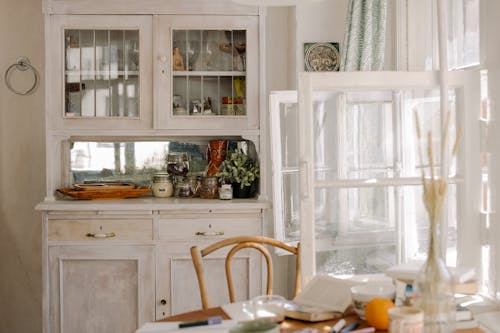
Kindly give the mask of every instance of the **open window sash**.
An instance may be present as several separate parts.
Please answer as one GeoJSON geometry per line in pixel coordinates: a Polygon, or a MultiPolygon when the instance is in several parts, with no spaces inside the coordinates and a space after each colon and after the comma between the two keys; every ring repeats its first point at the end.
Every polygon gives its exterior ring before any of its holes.
{"type": "MultiPolygon", "coordinates": [[[[404,221],[406,213],[413,221],[426,218],[415,213],[422,200],[418,190],[421,168],[426,168],[426,163],[419,164],[415,154],[417,142],[412,122],[414,109],[419,110],[424,128],[427,122],[434,133],[433,147],[439,152],[440,142],[440,131],[435,132],[432,126],[432,118],[439,117],[438,125],[444,116],[439,113],[439,93],[434,94],[439,88],[437,73],[432,72],[340,72],[336,73],[301,73],[299,77],[298,104],[298,135],[299,157],[296,161],[299,171],[298,199],[299,204],[300,238],[303,250],[302,273],[305,283],[318,271],[318,260],[327,261],[331,249],[339,251],[351,247],[363,248],[379,247],[388,252],[395,250],[394,264],[408,259],[407,246],[403,246],[408,236],[404,221]],[[366,129],[377,134],[367,138],[362,135],[366,129]],[[370,117],[366,110],[374,110],[378,117],[370,117]],[[371,102],[374,106],[364,107],[371,102]]],[[[456,264],[479,268],[480,248],[480,186],[479,119],[480,109],[479,72],[450,72],[450,102],[453,106],[456,127],[462,126],[464,134],[455,166],[451,168],[450,192],[454,202],[446,211],[455,219],[456,241],[456,264]]],[[[446,217],[442,226],[445,241],[450,228],[446,217]]],[[[281,191],[279,183],[275,183],[274,192],[281,191]]]]}

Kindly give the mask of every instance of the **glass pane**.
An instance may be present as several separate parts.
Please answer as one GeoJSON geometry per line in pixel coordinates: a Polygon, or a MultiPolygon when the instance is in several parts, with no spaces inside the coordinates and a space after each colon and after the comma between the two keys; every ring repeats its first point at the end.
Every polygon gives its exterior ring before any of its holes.
{"type": "Polygon", "coordinates": [[[347,275],[361,274],[373,274],[382,272],[386,270],[390,267],[396,264],[396,250],[394,245],[380,245],[375,243],[370,246],[348,249],[341,249],[320,251],[316,253],[316,270],[317,274],[347,275]]]}
{"type": "Polygon", "coordinates": [[[281,104],[280,107],[281,150],[282,169],[286,169],[292,168],[298,170],[299,162],[299,139],[297,134],[298,132],[298,115],[297,104],[293,103],[288,104],[281,104]]]}
{"type": "Polygon", "coordinates": [[[139,67],[139,30],[125,30],[124,33],[124,46],[126,59],[125,60],[126,70],[133,72],[137,72],[140,68],[139,67]]]}
{"type": "Polygon", "coordinates": [[[228,76],[221,76],[220,79],[220,87],[219,85],[220,93],[220,115],[228,116],[235,115],[233,104],[233,78],[228,76]]]}
{"type": "Polygon", "coordinates": [[[394,158],[393,153],[394,148],[393,127],[393,117],[392,102],[390,93],[374,93],[374,96],[366,96],[366,100],[352,94],[347,94],[347,100],[343,126],[346,130],[342,132],[343,136],[342,140],[346,144],[341,146],[343,148],[341,154],[348,159],[345,164],[340,169],[342,178],[352,179],[391,176],[387,175],[387,171],[393,169],[394,158]]]}
{"type": "Polygon", "coordinates": [[[187,77],[174,76],[173,81],[173,115],[188,115],[188,107],[187,103],[188,99],[187,91],[187,77]]]}
{"type": "Polygon", "coordinates": [[[65,116],[102,117],[116,116],[129,117],[138,117],[139,111],[139,30],[65,30],[66,56],[66,89],[65,96],[66,102],[65,116]]]}
{"type": "Polygon", "coordinates": [[[215,76],[205,76],[202,81],[203,91],[202,97],[202,101],[203,107],[201,112],[205,115],[214,115],[219,114],[220,109],[219,108],[218,102],[220,98],[219,93],[219,77],[215,76]]]}
{"type": "Polygon", "coordinates": [[[79,71],[80,69],[80,35],[78,30],[66,30],[65,38],[66,56],[66,70],[79,71]]]}
{"type": "MultiPolygon", "coordinates": [[[[421,177],[422,166],[426,173],[430,174],[430,165],[428,155],[426,150],[429,145],[428,134],[432,133],[432,145],[434,170],[435,174],[440,174],[441,155],[442,119],[446,117],[440,111],[440,104],[439,91],[433,90],[431,91],[406,91],[402,92],[403,103],[401,133],[402,137],[401,142],[401,165],[402,163],[401,175],[411,177],[421,177]],[[415,113],[417,111],[420,124],[421,139],[418,141],[415,120],[415,113]],[[422,150],[422,154],[419,153],[419,146],[422,150]]],[[[455,142],[457,131],[456,106],[455,90],[450,90],[449,95],[449,99],[450,123],[448,131],[448,150],[451,151],[455,142]]],[[[450,167],[450,177],[456,175],[456,159],[452,159],[450,167]]]]}
{"type": "Polygon", "coordinates": [[[187,78],[187,84],[189,109],[188,112],[191,115],[201,115],[203,109],[202,98],[203,97],[202,92],[202,77],[198,76],[191,76],[187,78]]]}
{"type": "Polygon", "coordinates": [[[124,31],[112,30],[110,32],[110,94],[111,98],[110,107],[110,116],[124,116],[123,89],[124,56],[124,44],[123,46],[124,31]]]}
{"type": "Polygon", "coordinates": [[[187,62],[186,67],[190,71],[196,71],[201,70],[203,61],[204,60],[200,59],[202,36],[202,32],[198,30],[188,30],[187,33],[187,62]]]}
{"type": "Polygon", "coordinates": [[[233,59],[233,49],[231,46],[231,31],[211,30],[204,30],[202,33],[202,69],[204,71],[216,71],[231,70],[231,59],[233,59]]]}
{"type": "Polygon", "coordinates": [[[327,180],[337,177],[337,161],[339,152],[338,143],[338,133],[337,104],[340,93],[318,93],[314,95],[313,109],[314,123],[314,149],[315,167],[317,180],[327,180]]]}
{"type": "Polygon", "coordinates": [[[188,63],[187,54],[186,52],[187,48],[187,30],[174,30],[172,38],[173,46],[173,71],[185,71],[188,63]]]}
{"type": "MultiPolygon", "coordinates": [[[[422,195],[422,186],[403,186],[399,187],[378,187],[335,189],[316,191],[316,218],[315,225],[317,261],[317,271],[323,273],[346,274],[362,274],[380,272],[395,264],[400,256],[403,263],[409,260],[424,260],[427,255],[429,228],[428,214],[423,204],[422,195]],[[398,234],[401,234],[401,248],[398,244],[398,234]]],[[[449,190],[447,249],[447,264],[455,267],[457,255],[456,247],[457,231],[457,186],[450,183],[449,190]]]]}
{"type": "Polygon", "coordinates": [[[241,71],[246,71],[246,31],[244,30],[235,30],[231,33],[233,33],[233,44],[235,49],[235,53],[237,53],[239,60],[235,66],[233,63],[233,66],[234,70],[241,71]]]}
{"type": "Polygon", "coordinates": [[[124,82],[125,86],[125,94],[124,98],[126,103],[126,107],[125,116],[132,117],[137,117],[139,112],[139,79],[137,75],[130,75],[129,77],[125,76],[124,82]]]}
{"type": "MultiPolygon", "coordinates": [[[[429,174],[429,160],[427,154],[428,133],[432,132],[432,148],[434,155],[434,173],[440,174],[441,134],[442,118],[444,118],[440,111],[439,90],[395,90],[393,91],[381,91],[329,93],[319,93],[314,96],[314,140],[316,181],[401,178],[406,177],[421,177],[422,166],[429,174]],[[416,138],[415,112],[419,114],[421,133],[421,141],[416,138]],[[419,147],[423,149],[420,157],[419,147]]],[[[448,141],[448,150],[452,150],[457,133],[456,118],[456,99],[454,90],[450,90],[449,97],[450,121],[448,141]]],[[[456,161],[454,158],[450,167],[450,176],[456,175],[456,161]]]]}
{"type": "Polygon", "coordinates": [[[70,117],[81,116],[81,95],[80,72],[80,35],[79,30],[66,30],[65,35],[65,46],[66,50],[65,57],[65,66],[66,70],[65,81],[66,79],[65,88],[65,116],[70,117]]]}
{"type": "Polygon", "coordinates": [[[95,47],[96,69],[96,80],[109,80],[110,61],[109,44],[109,31],[105,30],[95,30],[95,47]]]}
{"type": "Polygon", "coordinates": [[[282,177],[283,190],[282,188],[283,205],[282,218],[285,237],[285,241],[296,241],[300,240],[299,206],[299,190],[298,186],[299,182],[299,178],[298,171],[283,174],[282,177]]]}
{"type": "Polygon", "coordinates": [[[449,12],[448,25],[449,34],[448,43],[448,62],[449,68],[454,68],[474,65],[479,63],[479,0],[448,0],[448,8],[449,12]]]}
{"type": "MultiPolygon", "coordinates": [[[[405,248],[403,249],[405,254],[404,259],[409,260],[424,260],[427,256],[428,249],[429,227],[428,214],[423,205],[422,192],[422,187],[409,186],[404,188],[404,195],[407,199],[403,204],[405,215],[403,227],[404,240],[405,248]],[[414,198],[417,200],[412,204],[409,202],[414,198]]],[[[457,262],[457,222],[458,218],[457,211],[457,185],[453,184],[449,184],[448,189],[448,207],[447,216],[448,226],[447,237],[446,262],[448,266],[456,266],[457,262]]]]}
{"type": "Polygon", "coordinates": [[[115,80],[118,76],[118,72],[124,72],[124,45],[123,41],[124,37],[124,32],[117,30],[110,30],[110,64],[111,78],[115,80]]]}
{"type": "Polygon", "coordinates": [[[90,30],[80,30],[81,52],[81,63],[82,95],[82,100],[81,104],[82,116],[95,117],[95,64],[94,31],[90,30]]]}
{"type": "Polygon", "coordinates": [[[110,65],[109,42],[109,31],[105,30],[95,30],[95,46],[96,68],[96,106],[95,104],[96,112],[96,116],[110,116],[110,96],[109,81],[110,77],[109,75],[110,65]]]}
{"type": "Polygon", "coordinates": [[[235,115],[246,115],[246,96],[245,98],[246,90],[246,82],[245,77],[239,76],[235,76],[237,77],[233,77],[233,87],[234,85],[233,94],[233,110],[235,115]]]}

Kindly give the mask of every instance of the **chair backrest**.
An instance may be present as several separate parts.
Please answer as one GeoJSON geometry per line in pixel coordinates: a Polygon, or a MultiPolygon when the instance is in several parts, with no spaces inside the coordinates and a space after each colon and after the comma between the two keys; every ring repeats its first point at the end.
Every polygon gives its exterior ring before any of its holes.
{"type": "Polygon", "coordinates": [[[232,304],[235,300],[233,284],[231,273],[230,263],[233,256],[240,250],[246,248],[252,248],[258,250],[265,257],[267,266],[267,286],[266,291],[267,295],[272,294],[272,287],[273,273],[271,256],[268,251],[263,245],[268,245],[280,248],[295,255],[296,257],[296,264],[295,285],[294,296],[296,296],[300,290],[300,242],[294,247],[274,239],[262,236],[238,236],[219,241],[201,250],[196,246],[191,247],[191,256],[197,276],[202,304],[203,309],[209,308],[209,305],[203,268],[202,258],[219,249],[229,246],[233,246],[226,256],[225,263],[226,277],[230,301],[232,304]]]}

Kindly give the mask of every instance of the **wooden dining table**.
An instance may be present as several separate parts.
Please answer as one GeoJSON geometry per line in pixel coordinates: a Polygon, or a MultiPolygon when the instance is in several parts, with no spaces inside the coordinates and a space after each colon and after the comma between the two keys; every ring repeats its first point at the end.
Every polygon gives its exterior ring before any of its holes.
{"type": "MultiPolygon", "coordinates": [[[[332,327],[339,319],[328,320],[314,323],[286,318],[283,322],[280,323],[280,333],[291,333],[307,328],[313,328],[317,329],[318,333],[329,333],[332,327]]],[[[165,318],[159,321],[191,321],[206,320],[210,317],[215,316],[220,316],[224,319],[231,319],[223,310],[220,306],[207,309],[189,312],[180,314],[165,318]]],[[[361,320],[355,313],[343,317],[346,321],[347,325],[351,324],[357,321],[361,323],[358,328],[370,327],[365,321],[361,320]]],[[[478,328],[472,329],[455,330],[456,333],[483,333],[485,332],[478,328]]],[[[382,331],[375,331],[378,332],[388,332],[384,330],[382,331]]]]}

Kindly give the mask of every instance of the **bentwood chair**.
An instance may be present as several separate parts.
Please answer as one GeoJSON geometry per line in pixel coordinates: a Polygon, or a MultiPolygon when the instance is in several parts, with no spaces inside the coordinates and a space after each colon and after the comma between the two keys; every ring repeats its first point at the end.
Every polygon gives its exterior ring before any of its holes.
{"type": "Polygon", "coordinates": [[[294,296],[296,296],[300,290],[300,243],[295,247],[284,243],[275,239],[261,236],[238,236],[219,241],[201,250],[196,246],[191,247],[191,256],[197,276],[202,304],[203,309],[209,309],[209,304],[203,267],[202,258],[218,250],[229,246],[233,246],[227,254],[225,260],[225,265],[226,277],[229,294],[229,299],[231,303],[235,302],[235,297],[231,271],[231,260],[236,253],[241,250],[247,248],[252,248],[257,250],[265,257],[267,266],[267,282],[266,295],[272,294],[272,289],[273,273],[271,255],[264,245],[267,245],[280,248],[296,256],[296,264],[295,285],[294,296]]]}

